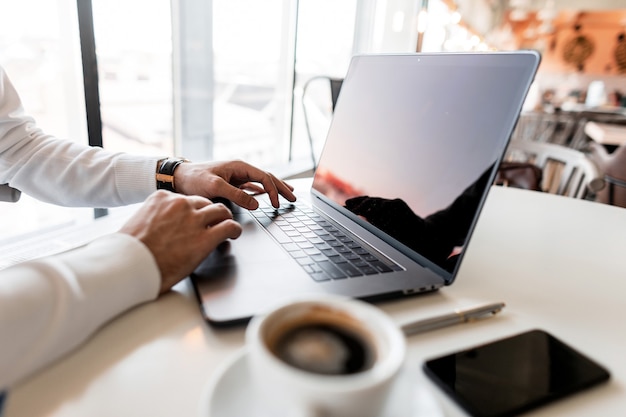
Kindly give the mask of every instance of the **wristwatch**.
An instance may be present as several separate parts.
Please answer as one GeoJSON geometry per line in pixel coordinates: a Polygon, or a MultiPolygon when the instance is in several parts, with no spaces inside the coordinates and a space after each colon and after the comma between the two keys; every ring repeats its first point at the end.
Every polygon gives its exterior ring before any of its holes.
{"type": "Polygon", "coordinates": [[[160,165],[156,174],[156,185],[157,189],[163,189],[171,191],[176,193],[174,178],[174,172],[177,167],[182,163],[191,161],[184,158],[167,158],[160,161],[160,165]]]}

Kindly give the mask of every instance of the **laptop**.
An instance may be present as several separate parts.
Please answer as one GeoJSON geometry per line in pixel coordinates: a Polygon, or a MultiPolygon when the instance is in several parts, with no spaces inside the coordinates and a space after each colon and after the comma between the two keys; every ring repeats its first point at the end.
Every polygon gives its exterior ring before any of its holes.
{"type": "Polygon", "coordinates": [[[453,283],[475,224],[511,135],[540,60],[539,55],[532,51],[509,52],[357,55],[352,59],[341,89],[327,137],[309,190],[296,190],[298,201],[292,205],[284,199],[279,210],[272,208],[266,196],[258,196],[260,208],[253,211],[233,207],[234,215],[245,231],[238,239],[225,242],[190,275],[204,315],[213,326],[241,323],[283,299],[301,295],[329,293],[373,301],[434,291],[453,283]]]}

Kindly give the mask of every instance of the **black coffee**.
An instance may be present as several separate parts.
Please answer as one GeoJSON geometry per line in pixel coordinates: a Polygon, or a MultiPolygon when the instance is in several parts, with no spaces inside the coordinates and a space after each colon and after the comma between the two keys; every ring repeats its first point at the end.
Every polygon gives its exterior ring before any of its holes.
{"type": "Polygon", "coordinates": [[[347,375],[363,371],[371,367],[374,361],[374,351],[371,345],[365,341],[363,337],[343,328],[329,324],[311,324],[298,327],[286,332],[277,341],[273,350],[275,355],[292,366],[310,372],[328,375],[347,375]]]}

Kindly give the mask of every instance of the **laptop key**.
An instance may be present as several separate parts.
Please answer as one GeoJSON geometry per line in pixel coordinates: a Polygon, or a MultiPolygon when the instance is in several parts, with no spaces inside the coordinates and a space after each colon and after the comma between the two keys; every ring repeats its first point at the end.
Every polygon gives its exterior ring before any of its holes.
{"type": "Polygon", "coordinates": [[[366,275],[374,275],[378,274],[378,271],[374,268],[368,265],[369,266],[365,266],[359,267],[359,270],[363,272],[366,275]]]}
{"type": "Polygon", "coordinates": [[[290,251],[289,254],[294,258],[303,258],[308,257],[302,250],[298,250],[296,251],[290,251]]]}
{"type": "Polygon", "coordinates": [[[264,218],[268,216],[261,210],[256,210],[254,211],[250,211],[251,214],[256,218],[264,218]]]}
{"type": "Polygon", "coordinates": [[[312,279],[318,282],[326,281],[330,281],[331,277],[328,273],[323,270],[319,269],[318,265],[312,264],[314,265],[304,265],[303,267],[308,274],[310,275],[312,279]]]}
{"type": "Polygon", "coordinates": [[[364,275],[363,274],[363,273],[353,266],[346,262],[342,263],[340,263],[336,265],[343,272],[350,277],[355,277],[364,275]]]}
{"type": "Polygon", "coordinates": [[[266,229],[278,242],[282,244],[291,242],[291,238],[284,233],[276,224],[272,223],[268,225],[267,224],[266,229]]]}
{"type": "Polygon", "coordinates": [[[319,263],[327,260],[328,258],[324,255],[320,253],[316,254],[314,254],[310,256],[310,258],[319,263]]]}
{"type": "Polygon", "coordinates": [[[321,272],[309,273],[309,274],[314,281],[319,282],[327,281],[331,280],[331,278],[326,272],[322,271],[321,272]]]}
{"type": "Polygon", "coordinates": [[[282,244],[283,248],[289,252],[298,251],[300,250],[300,248],[296,243],[288,242],[290,243],[282,244]]]}
{"type": "Polygon", "coordinates": [[[320,243],[317,243],[314,245],[317,249],[321,251],[328,250],[333,250],[331,249],[333,248],[324,242],[320,243]]]}
{"type": "Polygon", "coordinates": [[[306,254],[310,256],[320,254],[321,252],[316,248],[304,248],[303,250],[306,254]]]}
{"type": "Polygon", "coordinates": [[[339,255],[331,255],[327,257],[329,258],[328,259],[335,264],[346,263],[347,263],[347,260],[341,256],[339,255]]]}
{"type": "Polygon", "coordinates": [[[351,253],[343,253],[343,256],[348,260],[352,261],[360,259],[358,255],[351,253]]]}
{"type": "Polygon", "coordinates": [[[338,279],[347,278],[347,277],[342,271],[337,268],[329,261],[325,261],[323,262],[319,262],[318,265],[320,267],[333,279],[338,279]]]}
{"type": "Polygon", "coordinates": [[[373,267],[378,271],[382,273],[388,272],[392,271],[391,268],[386,265],[380,261],[374,261],[370,263],[372,267],[373,267]]]}
{"type": "Polygon", "coordinates": [[[296,261],[302,266],[315,264],[315,260],[314,262],[310,257],[306,256],[302,256],[304,257],[300,257],[296,258],[296,261]]]}
{"type": "Polygon", "coordinates": [[[351,262],[353,265],[360,268],[361,267],[369,267],[369,264],[363,260],[359,258],[351,262]]]}

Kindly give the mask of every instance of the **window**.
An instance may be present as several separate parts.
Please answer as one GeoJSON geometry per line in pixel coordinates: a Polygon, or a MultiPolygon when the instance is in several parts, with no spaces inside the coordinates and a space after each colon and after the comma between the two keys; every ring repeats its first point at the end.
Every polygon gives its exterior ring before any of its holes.
{"type": "Polygon", "coordinates": [[[262,166],[273,165],[286,159],[286,149],[289,139],[289,124],[291,104],[291,88],[293,49],[292,29],[294,2],[282,0],[213,0],[213,60],[215,89],[214,104],[214,127],[213,158],[218,159],[243,159],[251,163],[262,166]]]}
{"type": "Polygon", "coordinates": [[[411,0],[388,0],[384,1],[350,0],[300,0],[297,29],[296,72],[294,95],[292,144],[291,156],[295,159],[316,160],[320,154],[332,116],[331,80],[341,80],[345,76],[352,55],[360,53],[405,53],[415,51],[416,37],[415,18],[419,1],[411,0]]]}
{"type": "Polygon", "coordinates": [[[294,90],[293,127],[292,132],[291,155],[294,160],[315,161],[319,155],[329,126],[332,113],[332,100],[330,79],[340,80],[344,77],[354,50],[354,38],[356,26],[357,0],[352,0],[339,2],[331,0],[300,0],[297,21],[297,37],[295,70],[296,74],[294,90]]]}
{"type": "MultiPolygon", "coordinates": [[[[293,163],[304,169],[311,166],[309,141],[303,118],[302,94],[305,84],[319,75],[343,78],[353,53],[378,52],[411,52],[415,50],[415,17],[418,0],[81,0],[91,1],[98,67],[103,146],[109,150],[156,155],[183,155],[193,160],[239,159],[283,173],[278,167],[293,163]]],[[[21,93],[26,107],[47,133],[87,143],[87,135],[76,0],[21,0],[0,16],[0,61],[7,70],[21,93]]],[[[3,214],[13,209],[17,214],[5,216],[8,225],[2,225],[3,235],[31,230],[77,218],[74,209],[50,207],[23,196],[19,203],[3,206],[3,214]],[[16,216],[29,221],[15,223],[16,216]]],[[[312,100],[318,109],[312,128],[316,132],[315,153],[319,153],[330,118],[327,83],[313,88],[311,81],[312,100]]],[[[88,217],[92,210],[82,210],[88,217]]]]}
{"type": "MultiPolygon", "coordinates": [[[[21,96],[26,111],[34,117],[40,127],[56,136],[80,142],[87,143],[87,135],[84,104],[76,6],[76,2],[72,0],[60,0],[53,2],[42,0],[21,0],[0,14],[0,61],[21,96]]],[[[88,218],[93,216],[93,209],[64,208],[43,203],[23,194],[18,203],[0,203],[3,212],[0,218],[0,240],[42,228],[88,218]]]]}
{"type": "Polygon", "coordinates": [[[170,155],[174,154],[173,127],[172,59],[171,13],[169,0],[92,0],[94,30],[98,67],[100,106],[102,121],[102,145],[109,150],[154,155],[170,155]]]}

